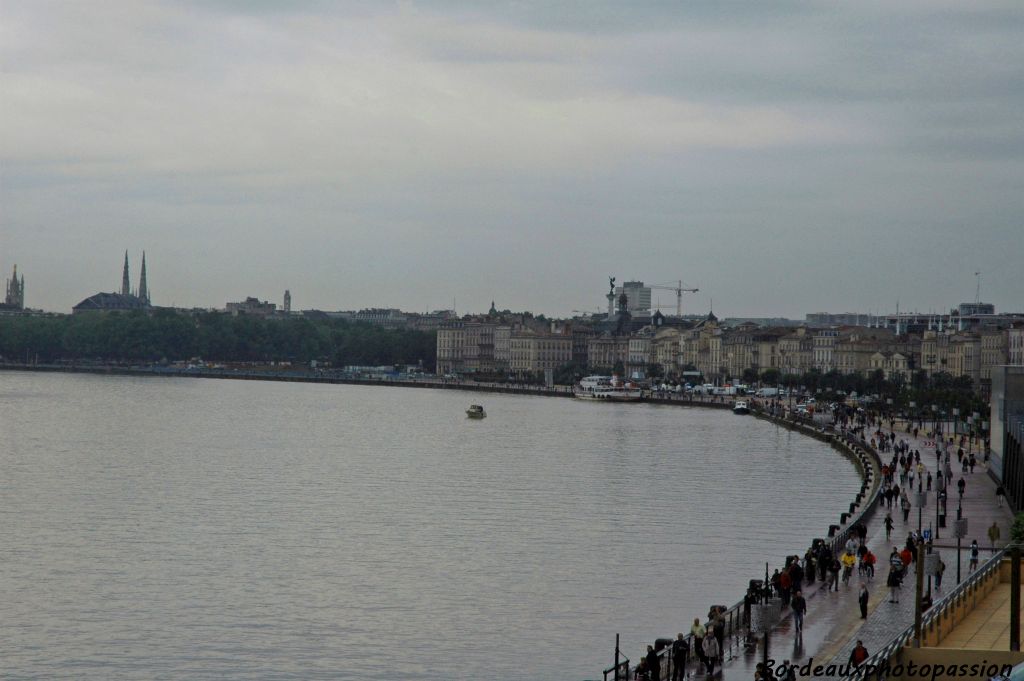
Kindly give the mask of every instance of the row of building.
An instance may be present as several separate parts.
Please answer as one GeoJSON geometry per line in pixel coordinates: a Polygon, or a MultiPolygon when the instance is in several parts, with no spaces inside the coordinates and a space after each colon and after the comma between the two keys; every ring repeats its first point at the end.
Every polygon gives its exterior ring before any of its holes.
{"type": "MultiPolygon", "coordinates": [[[[454,311],[443,310],[426,313],[403,312],[397,309],[371,308],[353,311],[292,310],[292,298],[290,290],[285,290],[280,308],[276,303],[250,296],[238,302],[227,302],[221,311],[233,315],[247,315],[268,318],[281,319],[297,316],[313,319],[340,319],[352,322],[364,322],[391,329],[405,329],[425,331],[434,331],[444,323],[456,318],[454,311]]],[[[142,256],[138,288],[131,287],[128,255],[126,251],[122,271],[121,287],[118,291],[96,293],[82,300],[72,308],[72,314],[102,312],[152,311],[158,309],[151,302],[152,291],[148,285],[145,252],[142,256]]],[[[7,301],[12,309],[16,306],[24,307],[24,279],[18,280],[16,272],[7,285],[7,301]]],[[[175,308],[181,313],[207,312],[211,310],[175,308]]]]}
{"type": "Polygon", "coordinates": [[[734,326],[724,326],[712,312],[698,322],[669,319],[656,312],[651,318],[632,318],[623,304],[618,311],[601,320],[545,321],[522,315],[499,315],[492,309],[489,315],[465,317],[442,324],[438,331],[436,360],[438,373],[457,374],[484,372],[536,373],[573,363],[596,370],[621,366],[628,375],[642,377],[654,370],[666,375],[681,375],[687,371],[700,373],[706,381],[720,382],[775,370],[781,375],[801,375],[812,370],[868,375],[880,370],[888,380],[898,376],[907,381],[915,370],[930,376],[943,372],[968,378],[982,391],[990,385],[992,367],[1004,364],[1024,364],[1024,316],[999,323],[963,329],[958,325],[945,324],[913,331],[898,324],[881,326],[765,327],[747,321],[734,326]]]}

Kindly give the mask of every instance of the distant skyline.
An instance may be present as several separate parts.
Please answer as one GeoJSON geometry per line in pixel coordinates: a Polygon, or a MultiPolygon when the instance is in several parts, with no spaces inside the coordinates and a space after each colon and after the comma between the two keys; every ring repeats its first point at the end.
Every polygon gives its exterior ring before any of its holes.
{"type": "MultiPolygon", "coordinates": [[[[982,271],[981,299],[1011,313],[1024,307],[1024,5],[1017,2],[716,3],[470,2],[212,2],[2,3],[0,14],[0,274],[25,273],[28,306],[62,312],[94,292],[119,290],[124,250],[129,250],[134,286],[145,249],[154,304],[214,308],[252,295],[278,303],[289,288],[295,310],[373,307],[484,312],[490,305],[556,316],[604,308],[608,276],[701,288],[683,298],[684,312],[739,317],[801,317],[812,312],[942,311],[975,299],[976,271],[982,271]]],[[[672,291],[655,291],[654,302],[674,307],[672,291]]]]}

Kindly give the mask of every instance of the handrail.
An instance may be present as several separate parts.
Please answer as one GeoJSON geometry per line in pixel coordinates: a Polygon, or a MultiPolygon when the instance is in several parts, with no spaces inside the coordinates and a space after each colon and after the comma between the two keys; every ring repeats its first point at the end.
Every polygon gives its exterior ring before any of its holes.
{"type": "Polygon", "coordinates": [[[624,667],[625,671],[624,675],[620,676],[616,673],[615,679],[628,679],[628,675],[630,662],[629,658],[624,657],[624,658],[618,665],[614,665],[608,668],[603,671],[604,679],[607,681],[609,673],[614,672],[618,669],[624,667]]]}
{"type": "MultiPolygon", "coordinates": [[[[957,605],[958,599],[974,586],[990,577],[992,573],[998,570],[1008,550],[1004,548],[989,558],[986,562],[930,608],[922,620],[922,632],[925,627],[957,605]]],[[[842,677],[842,681],[860,681],[873,672],[876,679],[883,679],[890,660],[907,642],[913,639],[915,626],[911,624],[883,648],[868,658],[860,667],[867,672],[858,672],[842,677]]]]}

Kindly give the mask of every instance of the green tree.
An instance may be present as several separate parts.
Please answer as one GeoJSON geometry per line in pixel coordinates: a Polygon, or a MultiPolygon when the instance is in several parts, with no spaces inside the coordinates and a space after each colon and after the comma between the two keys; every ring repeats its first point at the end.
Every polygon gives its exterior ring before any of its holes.
{"type": "Polygon", "coordinates": [[[1013,543],[1018,543],[1024,542],[1024,512],[1016,514],[1010,530],[1010,537],[1013,543]]]}

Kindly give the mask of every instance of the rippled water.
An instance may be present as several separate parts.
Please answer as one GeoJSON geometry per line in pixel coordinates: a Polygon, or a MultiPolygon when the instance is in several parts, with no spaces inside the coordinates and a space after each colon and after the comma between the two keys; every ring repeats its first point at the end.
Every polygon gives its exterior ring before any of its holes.
{"type": "Polygon", "coordinates": [[[625,651],[637,658],[643,642],[674,634],[713,603],[733,604],[768,561],[802,549],[845,509],[860,484],[853,465],[825,445],[729,412],[650,405],[609,405],[563,399],[394,388],[0,372],[0,677],[85,679],[595,679],[612,658],[615,632],[622,632],[625,651]],[[465,419],[465,407],[480,400],[490,416],[481,422],[465,419]]]}

